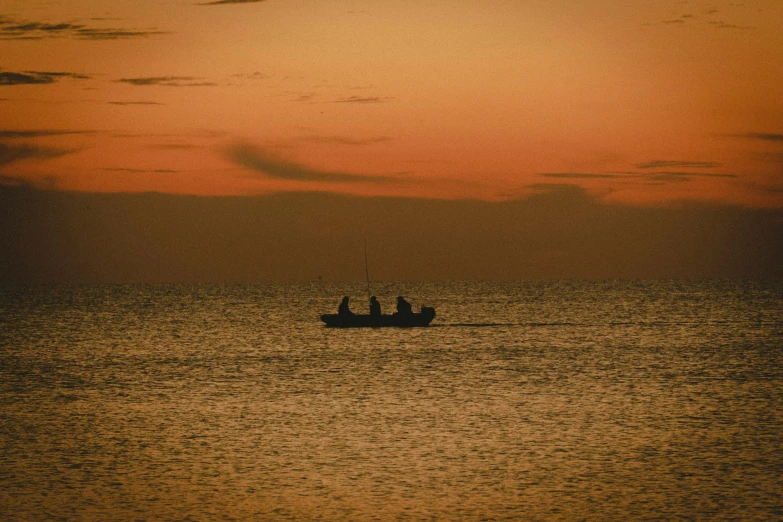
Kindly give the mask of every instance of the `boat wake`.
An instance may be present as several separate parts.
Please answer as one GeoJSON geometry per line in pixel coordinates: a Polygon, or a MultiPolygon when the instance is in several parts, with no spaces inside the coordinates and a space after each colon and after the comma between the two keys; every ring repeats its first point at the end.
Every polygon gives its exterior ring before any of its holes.
{"type": "Polygon", "coordinates": [[[520,326],[522,325],[511,323],[454,323],[450,324],[433,324],[429,327],[503,327],[520,326]]]}

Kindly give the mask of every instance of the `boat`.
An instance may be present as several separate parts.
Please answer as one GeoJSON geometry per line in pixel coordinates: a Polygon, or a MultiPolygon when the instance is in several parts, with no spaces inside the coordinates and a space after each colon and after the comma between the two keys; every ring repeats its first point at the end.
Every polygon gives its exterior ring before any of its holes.
{"type": "Polygon", "coordinates": [[[327,327],[351,328],[362,327],[427,327],[436,315],[435,308],[423,306],[420,313],[401,314],[397,313],[391,314],[374,315],[366,314],[324,314],[320,316],[327,327]]]}
{"type": "MultiPolygon", "coordinates": [[[[332,314],[324,314],[320,317],[327,327],[351,328],[364,327],[428,327],[436,314],[434,307],[422,306],[420,313],[408,312],[389,314],[355,314],[351,312],[332,314]]],[[[372,302],[376,298],[371,295],[369,270],[367,256],[367,244],[365,239],[364,246],[364,254],[368,301],[372,302]]],[[[346,296],[340,308],[344,306],[347,312],[348,297],[346,296]]],[[[406,306],[409,311],[411,306],[400,298],[406,306]]]]}

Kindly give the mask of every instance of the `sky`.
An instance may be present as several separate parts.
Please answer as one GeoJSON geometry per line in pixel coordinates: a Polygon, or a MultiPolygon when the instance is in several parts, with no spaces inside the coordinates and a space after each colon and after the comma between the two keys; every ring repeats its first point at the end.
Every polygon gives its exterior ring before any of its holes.
{"type": "Polygon", "coordinates": [[[285,0],[0,0],[0,188],[4,281],[277,280],[363,277],[361,243],[368,238],[382,278],[730,277],[779,276],[783,210],[783,1],[763,0],[738,2],[499,0],[465,1],[285,0]],[[210,234],[234,241],[215,251],[210,234]],[[189,244],[166,235],[169,228],[191,239],[189,244]],[[113,208],[125,208],[125,221],[117,221],[113,208]],[[117,269],[117,248],[129,269],[117,269]],[[179,222],[186,207],[193,220],[179,222]],[[277,207],[273,216],[257,210],[277,207]],[[591,264],[579,261],[589,251],[591,264]]]}

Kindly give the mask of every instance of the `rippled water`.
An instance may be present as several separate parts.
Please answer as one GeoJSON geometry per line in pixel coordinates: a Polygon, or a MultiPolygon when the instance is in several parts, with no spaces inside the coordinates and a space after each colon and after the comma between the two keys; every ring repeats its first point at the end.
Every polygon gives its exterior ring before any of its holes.
{"type": "Polygon", "coordinates": [[[439,315],[427,329],[326,329],[317,316],[335,309],[342,294],[365,295],[360,284],[74,286],[0,289],[0,517],[4,520],[238,520],[269,519],[378,520],[783,519],[783,285],[779,282],[670,282],[438,283],[376,284],[373,290],[387,307],[402,293],[415,305],[435,305],[439,315]]]}

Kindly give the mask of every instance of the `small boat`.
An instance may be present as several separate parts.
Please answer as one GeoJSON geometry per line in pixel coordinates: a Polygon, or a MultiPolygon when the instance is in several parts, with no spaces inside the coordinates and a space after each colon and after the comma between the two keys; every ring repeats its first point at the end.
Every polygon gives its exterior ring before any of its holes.
{"type": "Polygon", "coordinates": [[[399,314],[400,313],[391,314],[376,315],[362,314],[324,314],[320,316],[327,327],[353,328],[360,327],[423,327],[428,326],[436,314],[434,307],[421,307],[421,313],[399,314]]]}
{"type": "MultiPolygon", "coordinates": [[[[422,306],[420,313],[408,312],[389,314],[354,314],[348,310],[348,299],[347,295],[341,304],[340,309],[344,306],[347,313],[325,314],[319,316],[327,327],[351,328],[366,327],[427,327],[436,315],[434,307],[422,306]]],[[[367,245],[365,239],[364,246],[364,252],[367,289],[367,296],[371,303],[375,300],[375,296],[371,296],[370,285],[369,266],[367,258],[367,245]]],[[[406,305],[407,310],[411,310],[411,306],[400,296],[398,300],[398,311],[401,304],[406,305]]],[[[375,305],[379,306],[376,300],[375,305]]]]}

